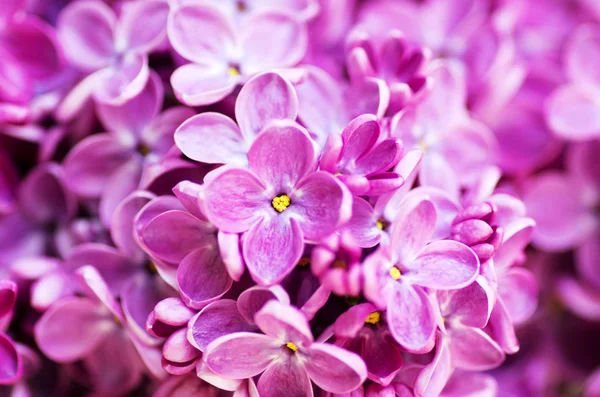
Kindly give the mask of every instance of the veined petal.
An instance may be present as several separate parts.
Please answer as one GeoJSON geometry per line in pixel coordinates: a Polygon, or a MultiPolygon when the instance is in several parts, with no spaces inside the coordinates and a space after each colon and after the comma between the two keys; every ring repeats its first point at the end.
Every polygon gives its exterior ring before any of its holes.
{"type": "Polygon", "coordinates": [[[313,382],[322,389],[334,393],[348,393],[356,389],[366,380],[367,374],[367,369],[365,364],[359,356],[340,347],[329,344],[321,343],[313,343],[306,353],[307,360],[304,364],[304,368],[313,382]]]}

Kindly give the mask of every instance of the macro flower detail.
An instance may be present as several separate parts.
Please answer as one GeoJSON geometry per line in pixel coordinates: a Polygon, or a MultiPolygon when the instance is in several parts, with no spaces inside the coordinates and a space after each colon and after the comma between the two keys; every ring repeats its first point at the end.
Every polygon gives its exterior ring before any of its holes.
{"type": "Polygon", "coordinates": [[[252,276],[259,283],[269,285],[280,281],[291,272],[301,257],[305,240],[317,240],[333,232],[337,226],[348,219],[351,205],[349,192],[330,174],[322,171],[316,171],[316,159],[312,142],[303,128],[292,122],[281,121],[270,124],[255,140],[248,153],[249,169],[230,168],[220,172],[206,184],[205,203],[209,220],[220,230],[231,233],[244,233],[242,250],[246,265],[252,276]]]}

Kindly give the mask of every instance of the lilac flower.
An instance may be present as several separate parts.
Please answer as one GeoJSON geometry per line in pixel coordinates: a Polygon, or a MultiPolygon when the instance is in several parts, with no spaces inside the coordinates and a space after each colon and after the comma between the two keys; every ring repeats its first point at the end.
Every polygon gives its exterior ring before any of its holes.
{"type": "Polygon", "coordinates": [[[204,358],[208,366],[219,375],[237,379],[249,378],[261,374],[257,385],[259,394],[267,396],[289,395],[308,396],[312,395],[311,381],[324,390],[337,393],[347,393],[357,388],[366,379],[366,369],[362,360],[356,355],[333,345],[314,342],[307,322],[302,313],[292,307],[271,300],[255,316],[255,321],[264,334],[242,332],[234,333],[218,338],[208,345],[204,358]]]}
{"type": "Polygon", "coordinates": [[[420,199],[406,204],[399,213],[393,223],[389,248],[381,249],[368,258],[365,264],[365,296],[383,310],[387,307],[387,322],[396,341],[408,351],[416,353],[428,352],[433,348],[436,325],[439,320],[426,289],[440,290],[457,289],[468,285],[476,278],[479,268],[479,262],[475,254],[466,246],[456,241],[446,240],[430,242],[436,224],[436,213],[434,205],[430,201],[420,199]]]}
{"type": "Polygon", "coordinates": [[[95,269],[91,267],[83,267],[78,272],[87,291],[84,297],[67,297],[57,301],[40,319],[34,327],[36,342],[44,354],[58,362],[73,362],[81,359],[88,372],[89,380],[96,390],[108,393],[120,393],[130,390],[139,382],[144,371],[144,366],[134,344],[133,334],[127,333],[125,316],[121,307],[95,269]],[[70,324],[69,328],[64,326],[70,324]]]}
{"type": "Polygon", "coordinates": [[[600,49],[598,42],[600,35],[600,31],[596,25],[583,25],[573,32],[564,57],[565,71],[570,83],[558,88],[548,100],[546,116],[549,124],[553,131],[561,138],[574,141],[583,141],[598,138],[600,134],[600,126],[599,107],[597,96],[600,89],[600,81],[595,69],[591,66],[600,55],[600,49]]]}
{"type": "Polygon", "coordinates": [[[206,112],[192,117],[185,121],[175,132],[175,141],[178,147],[185,155],[194,160],[205,163],[214,164],[228,164],[240,166],[246,166],[248,162],[247,153],[250,147],[260,132],[272,121],[286,119],[295,121],[298,111],[298,101],[292,85],[284,78],[276,73],[264,73],[250,79],[240,91],[235,104],[235,114],[237,123],[225,115],[211,112],[206,112]]]}
{"type": "MultiPolygon", "coordinates": [[[[140,242],[149,255],[165,265],[160,267],[172,267],[175,271],[175,286],[179,291],[185,304],[192,308],[200,309],[210,302],[223,296],[231,287],[232,281],[223,259],[230,247],[232,251],[237,250],[239,256],[238,239],[234,237],[232,243],[227,243],[233,239],[223,236],[218,237],[215,227],[207,221],[203,213],[197,209],[197,203],[190,202],[195,207],[189,207],[194,213],[175,208],[162,208],[161,212],[156,214],[143,225],[138,224],[140,242]]],[[[179,189],[178,196],[185,198],[185,192],[179,189]]]]}
{"type": "Polygon", "coordinates": [[[194,106],[210,104],[220,101],[232,92],[236,86],[255,74],[278,68],[294,67],[302,58],[306,50],[306,26],[286,13],[268,12],[254,14],[242,23],[239,29],[235,29],[225,14],[219,9],[207,4],[192,3],[176,7],[170,12],[167,28],[169,39],[177,53],[192,63],[179,67],[171,77],[171,83],[178,98],[185,104],[194,106]]]}
{"type": "Polygon", "coordinates": [[[457,195],[460,187],[475,183],[479,179],[481,171],[490,164],[494,151],[494,137],[487,127],[468,116],[465,106],[466,103],[464,77],[458,65],[453,63],[440,63],[430,74],[434,82],[432,89],[428,96],[418,105],[406,107],[393,118],[391,129],[392,136],[402,139],[405,148],[420,147],[424,152],[419,175],[420,183],[427,186],[436,186],[457,195]]]}
{"type": "MultiPolygon", "coordinates": [[[[97,111],[103,123],[111,133],[91,135],[80,142],[70,151],[64,162],[65,172],[70,189],[81,197],[90,198],[100,197],[100,213],[103,223],[109,227],[114,210],[121,200],[139,187],[152,190],[151,185],[167,174],[182,173],[193,174],[194,165],[175,158],[163,160],[173,145],[173,134],[177,126],[193,113],[189,108],[177,107],[159,113],[163,102],[163,89],[158,75],[152,74],[141,92],[129,101],[117,106],[98,104],[97,111]],[[104,189],[107,184],[115,187],[111,189],[104,189]]],[[[198,174],[202,174],[202,170],[198,170],[198,174]]]]}
{"type": "Polygon", "coordinates": [[[339,316],[333,327],[333,331],[336,337],[336,342],[345,348],[358,354],[363,358],[367,367],[368,378],[386,387],[403,365],[402,351],[391,335],[385,320],[385,314],[378,310],[376,306],[369,303],[364,303],[352,307],[346,312],[339,316]]]}
{"type": "Polygon", "coordinates": [[[316,171],[316,158],[312,142],[303,128],[292,122],[274,122],[260,134],[248,152],[249,170],[238,168],[225,169],[209,180],[205,190],[206,209],[209,220],[222,231],[230,233],[244,233],[242,251],[249,272],[258,283],[270,285],[281,280],[292,271],[302,254],[305,240],[317,240],[328,235],[349,218],[351,206],[349,193],[332,175],[322,171],[316,171]]]}
{"type": "Polygon", "coordinates": [[[155,0],[131,3],[124,6],[119,18],[103,1],[89,0],[83,2],[74,3],[63,9],[57,23],[59,36],[67,58],[76,68],[87,75],[71,92],[61,105],[62,118],[68,119],[75,115],[92,93],[95,99],[103,104],[121,105],[136,96],[144,89],[150,76],[148,64],[148,53],[157,47],[166,37],[165,24],[169,9],[168,3],[163,0],[155,0]],[[145,20],[146,24],[140,24],[138,20],[145,20]]]}
{"type": "Polygon", "coordinates": [[[367,77],[375,77],[385,81],[390,92],[390,102],[387,112],[392,115],[396,113],[411,101],[415,101],[420,94],[426,89],[430,82],[424,71],[426,63],[431,56],[428,50],[421,48],[412,48],[405,38],[396,31],[389,34],[379,46],[365,34],[358,33],[351,37],[347,52],[347,61],[350,77],[354,81],[360,81],[367,77]]]}
{"type": "Polygon", "coordinates": [[[17,202],[16,188],[18,184],[18,176],[16,168],[11,158],[4,151],[0,151],[0,216],[6,215],[15,209],[17,202]]]}
{"type": "MultiPolygon", "coordinates": [[[[292,14],[297,18],[301,20],[308,20],[314,17],[319,11],[319,4],[318,0],[288,0],[277,2],[272,2],[261,0],[211,0],[210,4],[220,9],[236,22],[238,22],[252,15],[272,11],[284,13],[286,12],[292,14]]],[[[181,0],[181,3],[191,3],[194,1],[181,0]]]]}
{"type": "Polygon", "coordinates": [[[393,138],[380,139],[380,126],[375,116],[371,115],[362,115],[351,121],[341,134],[334,133],[329,135],[320,164],[322,170],[336,174],[341,181],[356,195],[368,195],[375,196],[390,192],[401,186],[404,181],[399,175],[387,171],[396,166],[402,155],[403,149],[401,141],[393,138]]]}
{"type": "Polygon", "coordinates": [[[0,12],[0,51],[3,61],[0,67],[0,124],[7,123],[20,123],[26,121],[30,116],[29,105],[39,87],[45,80],[53,78],[64,66],[55,31],[50,25],[35,16],[24,13],[25,1],[9,0],[3,4],[3,8],[0,12]]]}
{"type": "Polygon", "coordinates": [[[390,96],[388,88],[383,81],[373,78],[367,78],[355,84],[348,85],[336,80],[323,70],[314,66],[303,66],[305,75],[303,80],[295,86],[299,101],[299,110],[298,117],[306,127],[320,147],[324,146],[329,134],[337,134],[344,130],[351,120],[363,114],[372,114],[380,118],[384,116],[388,107],[390,96]]]}

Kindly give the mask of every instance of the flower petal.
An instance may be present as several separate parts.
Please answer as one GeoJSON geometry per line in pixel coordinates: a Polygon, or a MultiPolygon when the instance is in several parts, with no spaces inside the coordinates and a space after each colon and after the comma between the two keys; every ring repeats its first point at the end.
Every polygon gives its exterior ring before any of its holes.
{"type": "Polygon", "coordinates": [[[16,383],[18,379],[22,376],[23,370],[23,362],[16,345],[8,336],[3,333],[0,333],[0,384],[4,385],[16,383]]]}
{"type": "Polygon", "coordinates": [[[205,351],[208,344],[219,337],[237,332],[248,332],[255,331],[256,327],[248,322],[239,312],[235,301],[228,299],[222,299],[209,304],[198,313],[189,323],[188,339],[201,351],[205,351]]]}
{"type": "Polygon", "coordinates": [[[304,239],[301,229],[293,219],[287,219],[282,216],[275,215],[265,217],[257,222],[244,236],[242,251],[246,265],[253,279],[258,283],[264,285],[270,285],[280,282],[292,271],[302,255],[304,247],[304,239]]]}
{"type": "Polygon", "coordinates": [[[98,197],[105,190],[108,181],[111,176],[119,167],[127,162],[131,158],[132,154],[130,148],[121,144],[118,140],[108,134],[98,134],[84,139],[71,150],[64,161],[65,179],[70,189],[79,195],[86,197],[98,197]]]}
{"type": "Polygon", "coordinates": [[[123,6],[115,34],[117,38],[117,46],[130,51],[145,52],[149,52],[162,43],[166,38],[166,30],[167,18],[169,14],[169,3],[162,0],[149,0],[144,2],[134,3],[127,3],[123,6]],[[139,21],[144,21],[143,25],[139,21]]]}
{"type": "Polygon", "coordinates": [[[479,271],[479,260],[473,251],[463,244],[455,241],[447,240],[436,241],[428,245],[419,252],[416,259],[406,266],[411,270],[405,274],[406,279],[413,283],[435,289],[456,289],[466,286],[475,280],[479,271]]]}
{"type": "Polygon", "coordinates": [[[147,55],[143,54],[132,53],[126,55],[115,64],[98,72],[98,79],[93,93],[96,100],[104,104],[121,105],[139,94],[145,87],[150,75],[147,55]]]}
{"type": "Polygon", "coordinates": [[[286,396],[309,397],[313,396],[312,386],[304,367],[298,359],[292,356],[274,362],[268,367],[260,378],[257,387],[261,396],[286,396]]]}
{"type": "Polygon", "coordinates": [[[464,288],[454,291],[438,291],[438,298],[441,308],[441,315],[447,320],[467,326],[479,328],[485,327],[488,321],[495,302],[495,297],[494,292],[486,279],[479,275],[475,282],[464,288]]]}
{"type": "Polygon", "coordinates": [[[392,335],[397,342],[408,351],[414,353],[424,353],[430,351],[434,345],[434,340],[437,321],[431,303],[422,288],[418,287],[413,287],[404,282],[399,282],[394,289],[391,301],[388,303],[387,314],[387,321],[392,335]]]}
{"type": "Polygon", "coordinates": [[[247,162],[246,154],[247,149],[242,136],[240,130],[233,120],[219,113],[206,112],[192,117],[179,126],[174,135],[175,142],[180,150],[188,157],[194,160],[211,164],[231,164],[244,166],[247,162]]]}
{"type": "Polygon", "coordinates": [[[159,76],[153,71],[145,86],[139,94],[122,104],[118,105],[111,105],[98,103],[96,109],[98,116],[107,130],[118,136],[126,135],[128,134],[138,139],[141,135],[142,131],[146,128],[159,112],[161,107],[164,93],[162,83],[159,76]]]}
{"type": "Polygon", "coordinates": [[[122,165],[112,174],[106,184],[112,188],[104,190],[100,202],[100,217],[103,223],[108,227],[110,226],[116,209],[123,200],[137,189],[140,185],[143,169],[143,165],[138,156],[135,156],[126,163],[122,165]]]}
{"type": "Polygon", "coordinates": [[[306,26],[292,16],[282,13],[272,13],[266,12],[257,14],[248,19],[241,28],[240,46],[245,50],[241,60],[242,73],[250,75],[275,68],[291,67],[301,61],[306,52],[308,40],[306,26]]]}
{"type": "Polygon", "coordinates": [[[298,113],[298,100],[293,87],[290,82],[277,73],[269,72],[256,76],[248,81],[241,90],[237,98],[235,105],[235,112],[239,127],[247,141],[252,141],[271,121],[284,119],[295,120],[298,113]]]}
{"type": "Polygon", "coordinates": [[[201,221],[184,211],[178,210],[169,210],[157,216],[147,223],[140,234],[141,240],[152,256],[169,263],[174,264],[179,264],[188,254],[197,249],[210,246],[216,244],[216,240],[211,226],[201,221]]]}
{"type": "Polygon", "coordinates": [[[597,94],[591,93],[576,86],[563,86],[556,90],[547,100],[547,118],[551,129],[561,138],[571,141],[584,141],[596,138],[600,135],[600,104],[597,99],[597,94]]]}
{"type": "Polygon", "coordinates": [[[270,336],[284,345],[288,342],[292,342],[300,348],[304,346],[308,346],[313,342],[313,337],[309,327],[308,322],[304,314],[292,306],[283,303],[276,300],[268,300],[265,304],[255,315],[254,320],[259,328],[266,334],[270,336]]]}
{"type": "Polygon", "coordinates": [[[250,378],[263,372],[271,362],[276,359],[283,352],[281,343],[266,335],[244,332],[236,332],[218,338],[210,343],[207,347],[204,353],[204,359],[209,368],[218,374],[229,378],[242,379],[250,378]]]}
{"type": "Polygon", "coordinates": [[[108,65],[114,52],[113,35],[113,30],[116,23],[116,16],[110,7],[103,2],[95,1],[71,4],[62,11],[57,22],[58,34],[67,58],[76,66],[86,71],[93,71],[108,65]]]}
{"type": "Polygon", "coordinates": [[[436,222],[436,211],[432,202],[425,199],[419,199],[404,203],[394,220],[391,233],[391,245],[395,255],[402,263],[406,264],[416,257],[418,251],[428,243],[433,234],[436,222]]]}
{"type": "Polygon", "coordinates": [[[171,78],[171,84],[178,99],[183,103],[189,106],[199,106],[212,104],[220,101],[233,91],[238,82],[238,77],[228,74],[227,64],[206,65],[192,64],[187,64],[176,69],[171,78]]]}
{"type": "Polygon", "coordinates": [[[198,309],[203,307],[209,302],[219,298],[223,295],[231,288],[232,282],[222,261],[218,249],[214,246],[207,246],[193,251],[182,260],[177,271],[177,280],[182,298],[186,304],[190,307],[198,309]]]}
{"type": "Polygon", "coordinates": [[[264,305],[269,301],[274,299],[288,305],[290,304],[289,297],[284,289],[280,286],[278,285],[268,288],[257,286],[251,287],[240,294],[237,301],[237,306],[240,313],[246,320],[249,324],[254,324],[254,318],[256,313],[261,310],[264,305]]]}
{"type": "Polygon", "coordinates": [[[524,322],[535,312],[537,305],[538,288],[535,276],[527,269],[515,267],[508,270],[505,275],[498,280],[498,292],[513,322],[518,325],[524,322]]]}
{"type": "Polygon", "coordinates": [[[305,176],[316,168],[315,151],[311,140],[305,130],[293,121],[280,120],[272,123],[256,138],[248,153],[249,168],[264,182],[274,195],[285,193],[289,194],[297,183],[305,176]]]}
{"type": "Polygon", "coordinates": [[[128,196],[118,205],[113,214],[110,231],[111,237],[116,247],[129,256],[136,262],[142,262],[145,256],[144,252],[140,248],[134,235],[134,220],[139,211],[147,205],[155,196],[154,194],[142,191],[136,191],[128,196]]]}
{"type": "Polygon", "coordinates": [[[349,219],[352,212],[351,195],[333,175],[322,171],[317,171],[302,180],[293,192],[289,195],[292,203],[288,209],[292,217],[296,220],[306,239],[317,240],[334,232],[337,226],[349,219]]]}
{"type": "Polygon", "coordinates": [[[222,231],[232,233],[245,232],[254,225],[263,217],[270,212],[276,212],[269,204],[272,197],[268,196],[262,183],[251,171],[236,168],[226,170],[208,182],[205,191],[205,203],[209,219],[222,231]]]}
{"type": "Polygon", "coordinates": [[[85,298],[67,297],[59,301],[43,314],[36,324],[34,331],[36,342],[44,354],[57,362],[71,362],[83,357],[100,345],[107,336],[116,326],[107,310],[100,304],[89,299],[85,298]],[[70,324],[66,328],[65,324],[70,324]]]}
{"type": "Polygon", "coordinates": [[[234,35],[233,30],[226,18],[219,10],[211,6],[194,4],[185,4],[172,10],[169,15],[167,29],[169,40],[177,52],[185,58],[199,64],[213,63],[226,63],[228,59],[228,53],[233,47],[234,35]]]}
{"type": "Polygon", "coordinates": [[[491,369],[500,365],[504,360],[505,356],[501,347],[495,342],[483,331],[479,329],[468,327],[454,327],[449,330],[450,342],[450,348],[453,365],[459,368],[475,371],[482,371],[491,369]]]}
{"type": "Polygon", "coordinates": [[[448,340],[439,332],[436,338],[436,352],[431,363],[423,368],[415,380],[414,390],[418,395],[425,396],[438,396],[445,386],[452,373],[451,359],[450,350],[448,346],[448,340]]]}
{"type": "Polygon", "coordinates": [[[359,356],[353,353],[334,345],[321,343],[313,343],[306,353],[307,360],[304,367],[312,381],[318,386],[324,390],[334,393],[348,393],[352,391],[362,384],[366,380],[367,374],[367,370],[364,362],[359,356]]]}

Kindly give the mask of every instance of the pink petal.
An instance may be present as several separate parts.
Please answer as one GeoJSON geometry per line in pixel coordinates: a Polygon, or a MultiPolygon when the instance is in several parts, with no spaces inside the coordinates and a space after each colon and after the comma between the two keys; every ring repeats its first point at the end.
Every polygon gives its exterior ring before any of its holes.
{"type": "Polygon", "coordinates": [[[98,197],[105,190],[108,181],[111,176],[119,167],[127,162],[131,158],[132,154],[130,148],[124,146],[117,140],[113,137],[107,134],[101,134],[99,135],[93,135],[83,140],[70,151],[64,162],[66,181],[70,188],[76,193],[82,196],[89,197],[98,197]]]}
{"type": "Polygon", "coordinates": [[[598,266],[598,258],[600,258],[600,231],[596,231],[593,235],[582,244],[575,252],[577,269],[579,276],[592,286],[600,289],[600,266],[598,266]]]}
{"type": "Polygon", "coordinates": [[[5,385],[10,385],[16,383],[23,373],[23,362],[22,360],[16,344],[6,335],[4,333],[0,333],[0,384],[5,385]]]}
{"type": "Polygon", "coordinates": [[[74,3],[65,8],[61,13],[57,23],[58,32],[65,54],[74,65],[86,71],[93,71],[108,65],[114,53],[113,30],[116,23],[116,16],[110,7],[102,2],[86,2],[84,3],[74,3]]]}
{"type": "Polygon", "coordinates": [[[334,393],[348,393],[356,389],[366,380],[367,374],[367,369],[365,364],[359,356],[353,353],[334,345],[322,343],[313,343],[306,353],[307,362],[304,365],[305,370],[313,382],[322,389],[334,393]]]}
{"type": "Polygon", "coordinates": [[[441,315],[448,321],[455,322],[470,327],[481,328],[485,327],[488,321],[495,302],[495,297],[494,292],[489,284],[483,276],[479,276],[476,281],[464,288],[454,291],[443,291],[438,292],[438,298],[441,308],[441,315]]]}
{"type": "Polygon", "coordinates": [[[274,362],[268,367],[258,381],[257,389],[261,396],[295,396],[312,397],[313,393],[312,386],[304,367],[300,361],[295,357],[287,357],[274,362]]]}
{"type": "Polygon", "coordinates": [[[593,321],[598,321],[600,318],[600,293],[596,290],[585,285],[570,277],[563,277],[558,281],[557,286],[558,295],[563,303],[572,311],[583,318],[593,321]]]}
{"type": "Polygon", "coordinates": [[[175,142],[181,151],[188,157],[194,160],[211,164],[225,164],[244,165],[248,162],[246,156],[247,150],[246,145],[239,129],[235,122],[228,117],[218,113],[207,112],[192,117],[179,126],[175,133],[175,142]]]}
{"type": "Polygon", "coordinates": [[[212,63],[227,64],[229,53],[232,49],[235,41],[233,30],[225,16],[218,10],[210,6],[191,4],[176,7],[170,12],[167,26],[167,30],[170,42],[178,53],[185,58],[199,64],[212,63]]]}
{"type": "Polygon", "coordinates": [[[205,247],[216,243],[212,228],[207,224],[199,220],[186,212],[178,210],[170,210],[159,215],[146,224],[140,234],[142,242],[152,255],[163,261],[174,264],[178,264],[189,254],[198,248],[205,247]]]}
{"type": "Polygon", "coordinates": [[[451,355],[447,339],[439,332],[435,340],[436,352],[431,363],[424,367],[415,380],[414,390],[418,395],[425,396],[438,396],[446,384],[452,373],[453,369],[451,363],[451,355]]]}
{"type": "Polygon", "coordinates": [[[434,339],[437,321],[434,311],[428,298],[422,288],[418,287],[413,287],[404,282],[399,282],[394,289],[392,298],[388,304],[387,313],[387,321],[392,335],[399,344],[408,351],[414,353],[424,353],[430,351],[434,345],[434,339]]]}
{"type": "Polygon", "coordinates": [[[245,265],[241,251],[240,236],[235,233],[228,233],[220,231],[217,236],[218,246],[222,260],[230,277],[235,281],[240,281],[241,278],[245,270],[245,265]]]}
{"type": "Polygon", "coordinates": [[[171,150],[173,150],[174,140],[174,134],[177,128],[186,120],[194,115],[195,111],[186,107],[180,106],[176,106],[168,109],[156,116],[147,127],[143,130],[141,135],[142,141],[150,147],[152,152],[161,156],[169,156],[171,150]]]}
{"type": "Polygon", "coordinates": [[[414,261],[407,265],[410,269],[410,273],[407,272],[405,277],[412,283],[435,289],[455,289],[464,287],[474,281],[479,271],[479,260],[473,251],[463,244],[455,241],[447,240],[433,242],[421,250],[414,261]]]}
{"type": "Polygon", "coordinates": [[[266,13],[255,14],[246,21],[241,28],[240,41],[240,47],[245,50],[241,60],[242,74],[250,75],[275,68],[281,68],[294,66],[301,61],[305,54],[308,40],[306,26],[291,16],[281,13],[266,13]]]}
{"type": "Polygon", "coordinates": [[[493,376],[487,374],[459,371],[455,371],[442,392],[441,397],[472,397],[479,396],[483,397],[490,396],[496,396],[498,393],[498,384],[496,380],[493,376]]]}
{"type": "Polygon", "coordinates": [[[381,240],[381,231],[377,226],[377,220],[373,208],[367,201],[359,197],[354,197],[352,205],[352,216],[344,228],[352,237],[355,244],[360,247],[367,248],[375,246],[381,240]]]}
{"type": "Polygon", "coordinates": [[[169,6],[168,2],[161,0],[151,0],[137,3],[126,3],[122,9],[118,26],[115,34],[117,38],[117,46],[123,49],[140,52],[149,52],[162,43],[166,38],[166,30],[167,18],[169,14],[169,6]],[[139,21],[145,21],[141,25],[139,21]]]}
{"type": "Polygon", "coordinates": [[[117,136],[129,134],[134,138],[139,139],[142,132],[158,114],[162,105],[162,99],[164,94],[161,80],[157,74],[153,72],[142,91],[137,95],[128,101],[120,105],[110,105],[99,103],[96,108],[99,117],[106,129],[117,136]]]}
{"type": "Polygon", "coordinates": [[[305,178],[289,196],[292,203],[287,210],[297,222],[306,239],[317,240],[334,232],[337,226],[350,218],[352,207],[350,194],[333,175],[319,170],[305,178]]]}
{"type": "Polygon", "coordinates": [[[277,341],[266,335],[244,332],[236,332],[218,338],[208,345],[204,353],[204,359],[209,368],[218,374],[229,378],[242,379],[252,377],[259,374],[264,371],[271,362],[276,359],[282,352],[282,345],[277,341]]]}
{"type": "Polygon", "coordinates": [[[449,331],[451,356],[453,365],[459,368],[475,371],[482,371],[491,369],[500,365],[504,360],[505,356],[502,348],[483,331],[479,329],[468,327],[454,327],[449,331]]]}
{"type": "Polygon", "coordinates": [[[239,94],[235,104],[235,112],[239,127],[247,141],[252,141],[271,121],[284,119],[295,120],[298,113],[298,100],[293,87],[290,82],[277,73],[269,72],[257,76],[251,79],[244,85],[239,94]]]}
{"type": "Polygon", "coordinates": [[[222,336],[237,332],[251,332],[256,330],[256,327],[248,322],[240,313],[237,308],[236,302],[230,299],[221,299],[207,305],[193,318],[189,322],[188,338],[193,345],[201,351],[205,351],[209,343],[222,336]]]}
{"type": "Polygon", "coordinates": [[[546,111],[547,119],[551,129],[561,138],[572,141],[583,141],[597,138],[600,134],[600,104],[597,99],[597,94],[592,92],[588,92],[577,86],[563,86],[555,91],[547,100],[546,111]]]}
{"type": "Polygon", "coordinates": [[[577,27],[568,42],[565,59],[567,75],[573,82],[582,87],[600,87],[600,74],[597,69],[593,67],[594,63],[600,61],[600,30],[595,26],[591,24],[588,24],[577,27]]]}
{"type": "Polygon", "coordinates": [[[67,297],[61,300],[52,306],[37,322],[34,331],[36,341],[43,353],[56,361],[69,362],[82,358],[98,346],[116,326],[107,311],[102,305],[86,298],[67,297]],[[70,324],[69,328],[64,326],[70,324]]]}
{"type": "Polygon", "coordinates": [[[584,241],[591,233],[597,222],[577,193],[580,192],[579,185],[573,180],[564,175],[556,173],[545,173],[530,181],[524,196],[524,201],[527,207],[527,212],[536,222],[533,238],[534,244],[546,250],[562,250],[574,247],[584,241]]]}
{"type": "Polygon", "coordinates": [[[497,299],[496,304],[492,312],[489,323],[489,328],[494,339],[502,348],[507,354],[513,354],[519,351],[519,343],[515,333],[515,329],[509,314],[501,299],[497,299]]]}
{"type": "Polygon", "coordinates": [[[254,316],[254,320],[259,328],[266,334],[270,336],[284,345],[288,342],[292,342],[299,348],[310,346],[313,341],[313,337],[307,320],[304,314],[294,307],[275,300],[268,300],[265,304],[254,316]]]}
{"type": "Polygon", "coordinates": [[[513,322],[518,325],[526,321],[535,311],[537,307],[537,303],[538,289],[536,280],[533,274],[527,269],[515,267],[508,270],[506,274],[498,280],[498,292],[513,322]]]}
{"type": "Polygon", "coordinates": [[[280,282],[292,271],[302,256],[304,245],[304,238],[299,225],[292,219],[288,219],[279,215],[265,217],[254,224],[244,237],[242,249],[245,262],[252,278],[261,285],[270,285],[280,282]]]}
{"type": "Polygon", "coordinates": [[[101,197],[100,204],[100,217],[102,221],[106,226],[110,226],[116,209],[121,202],[129,195],[140,187],[140,181],[142,174],[142,164],[139,157],[135,156],[126,163],[118,168],[111,176],[107,182],[111,188],[104,191],[101,197]]]}
{"type": "Polygon", "coordinates": [[[275,299],[289,306],[289,297],[284,289],[281,286],[277,285],[268,288],[257,286],[249,288],[240,294],[237,301],[237,306],[240,313],[246,320],[250,324],[254,324],[255,320],[254,319],[256,313],[261,310],[264,305],[269,301],[275,299]]]}
{"type": "Polygon", "coordinates": [[[414,259],[418,251],[428,243],[432,236],[436,222],[436,211],[432,202],[424,199],[410,202],[405,202],[394,219],[391,234],[391,245],[398,260],[405,264],[414,259]]]}
{"type": "Polygon", "coordinates": [[[193,251],[182,260],[177,271],[177,280],[182,298],[186,304],[190,307],[198,309],[203,307],[209,302],[219,298],[223,295],[231,288],[232,280],[229,276],[216,247],[212,246],[207,246],[193,251]]]}
{"type": "Polygon", "coordinates": [[[98,79],[93,93],[96,100],[104,104],[121,105],[139,94],[145,87],[150,75],[147,55],[143,55],[131,53],[126,55],[115,64],[98,72],[98,79]]]}
{"type": "Polygon", "coordinates": [[[262,183],[251,171],[236,168],[226,170],[207,183],[205,194],[205,201],[208,217],[220,230],[232,233],[238,233],[243,232],[255,225],[257,221],[267,214],[276,212],[269,204],[273,197],[268,196],[262,183]]]}
{"type": "Polygon", "coordinates": [[[238,83],[238,78],[229,74],[227,63],[211,65],[189,64],[177,68],[171,77],[171,84],[178,99],[186,105],[193,106],[209,105],[218,102],[226,97],[232,92],[238,83]]]}
{"type": "Polygon", "coordinates": [[[316,168],[315,151],[311,140],[305,130],[295,122],[282,120],[270,124],[253,143],[248,153],[249,166],[274,194],[289,193],[296,184],[305,176],[316,168]]]}
{"type": "Polygon", "coordinates": [[[143,262],[145,255],[138,245],[136,238],[134,236],[134,220],[139,211],[151,201],[156,196],[150,193],[141,191],[138,191],[131,194],[127,197],[118,205],[113,214],[110,231],[112,240],[118,248],[132,258],[137,262],[143,262]]]}

